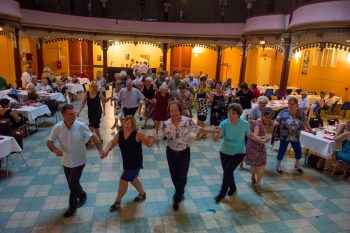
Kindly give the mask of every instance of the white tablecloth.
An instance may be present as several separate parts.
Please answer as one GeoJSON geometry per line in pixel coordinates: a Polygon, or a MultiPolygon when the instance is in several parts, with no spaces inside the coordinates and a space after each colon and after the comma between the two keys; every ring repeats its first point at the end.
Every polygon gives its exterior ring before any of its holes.
{"type": "MultiPolygon", "coordinates": [[[[266,106],[266,107],[270,107],[275,111],[276,111],[282,108],[288,107],[288,104],[286,100],[271,100],[266,106]]],[[[258,106],[257,105],[257,103],[252,103],[252,107],[258,106]]]]}
{"type": "Polygon", "coordinates": [[[68,88],[68,92],[69,92],[76,95],[79,92],[84,92],[84,88],[83,88],[82,84],[67,83],[66,85],[68,88]]]}
{"type": "Polygon", "coordinates": [[[21,152],[22,150],[15,139],[13,137],[5,136],[0,135],[0,138],[2,138],[0,141],[0,158],[2,158],[8,156],[10,153],[15,152],[21,152]]]}
{"type": "Polygon", "coordinates": [[[318,130],[316,135],[303,131],[301,133],[300,137],[301,147],[309,149],[318,153],[327,159],[331,159],[332,158],[332,154],[337,150],[337,145],[335,141],[333,140],[327,139],[323,137],[331,138],[335,137],[324,133],[323,130],[318,130]]]}
{"type": "MultiPolygon", "coordinates": [[[[308,95],[307,97],[309,105],[311,106],[313,103],[321,99],[321,97],[317,95],[308,95]]],[[[339,97],[337,96],[335,97],[338,102],[337,104],[342,104],[342,97],[339,97]]],[[[301,100],[301,95],[298,95],[297,97],[300,102],[301,100]]]]}
{"type": "Polygon", "coordinates": [[[90,84],[90,80],[86,78],[78,78],[78,79],[81,85],[82,84],[90,84]]]}
{"type": "Polygon", "coordinates": [[[46,114],[48,115],[52,114],[51,113],[47,105],[43,104],[43,105],[37,107],[33,106],[22,106],[21,108],[15,109],[18,112],[22,114],[23,114],[23,116],[27,117],[28,120],[31,121],[35,120],[38,117],[46,114]]]}
{"type": "Polygon", "coordinates": [[[38,93],[42,99],[52,99],[56,100],[60,102],[66,102],[66,101],[62,93],[58,92],[56,93],[52,93],[38,92],[38,93]]]}
{"type": "Polygon", "coordinates": [[[0,91],[0,99],[4,99],[3,98],[11,100],[10,101],[10,103],[17,103],[17,101],[9,96],[7,94],[6,90],[2,91],[0,91]]]}
{"type": "MultiPolygon", "coordinates": [[[[62,93],[47,93],[43,91],[40,91],[36,93],[43,99],[54,99],[61,102],[65,102],[66,101],[62,93]]],[[[28,93],[26,90],[17,90],[18,94],[19,100],[20,103],[24,103],[27,99],[28,93]]],[[[11,91],[9,90],[4,90],[3,93],[8,93],[11,91]]]]}

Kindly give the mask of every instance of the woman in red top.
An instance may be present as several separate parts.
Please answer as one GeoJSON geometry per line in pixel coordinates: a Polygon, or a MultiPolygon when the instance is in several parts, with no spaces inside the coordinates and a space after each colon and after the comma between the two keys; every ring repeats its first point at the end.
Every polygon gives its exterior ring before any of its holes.
{"type": "Polygon", "coordinates": [[[251,89],[251,90],[253,93],[255,99],[256,99],[261,96],[261,94],[258,88],[257,89],[257,84],[252,84],[251,89]]]}

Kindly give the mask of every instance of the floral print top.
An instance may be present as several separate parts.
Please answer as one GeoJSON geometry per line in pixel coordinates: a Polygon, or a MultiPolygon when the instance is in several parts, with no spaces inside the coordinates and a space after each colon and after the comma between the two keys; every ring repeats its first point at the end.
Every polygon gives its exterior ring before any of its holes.
{"type": "Polygon", "coordinates": [[[163,122],[160,127],[157,135],[157,139],[162,140],[165,136],[167,139],[167,146],[171,148],[170,149],[178,151],[186,150],[185,149],[190,146],[188,145],[190,140],[189,135],[190,137],[190,133],[196,133],[198,127],[192,119],[184,116],[181,116],[181,120],[178,126],[176,127],[173,123],[171,118],[163,122]]]}

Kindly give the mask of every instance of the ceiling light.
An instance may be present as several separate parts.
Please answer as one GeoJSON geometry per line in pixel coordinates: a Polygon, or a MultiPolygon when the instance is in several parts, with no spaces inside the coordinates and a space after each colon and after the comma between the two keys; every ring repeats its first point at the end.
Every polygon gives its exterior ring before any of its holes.
{"type": "Polygon", "coordinates": [[[266,43],[264,42],[266,41],[263,40],[259,41],[260,46],[261,45],[264,45],[266,43]]]}
{"type": "Polygon", "coordinates": [[[347,40],[345,41],[349,43],[350,43],[350,39],[349,39],[347,40]]]}
{"type": "Polygon", "coordinates": [[[3,29],[4,28],[0,27],[0,31],[3,31],[3,29]]]}

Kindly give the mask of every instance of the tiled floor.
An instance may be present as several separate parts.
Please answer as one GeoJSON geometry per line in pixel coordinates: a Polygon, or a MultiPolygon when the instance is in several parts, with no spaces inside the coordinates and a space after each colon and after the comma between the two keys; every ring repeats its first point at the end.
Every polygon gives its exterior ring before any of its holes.
{"type": "MultiPolygon", "coordinates": [[[[218,205],[214,203],[214,197],[218,192],[221,181],[222,171],[219,158],[219,144],[213,142],[209,139],[191,142],[191,163],[184,201],[177,212],[172,211],[172,200],[173,190],[165,155],[165,143],[163,142],[150,148],[144,148],[144,168],[141,173],[142,182],[147,193],[147,200],[142,203],[132,203],[133,197],[137,194],[135,189],[130,187],[122,202],[122,208],[119,212],[109,213],[108,208],[115,198],[119,177],[122,169],[119,149],[115,148],[106,160],[100,160],[94,147],[88,150],[88,161],[81,179],[84,188],[88,194],[87,203],[79,209],[76,215],[68,219],[61,217],[67,207],[69,192],[60,161],[46,148],[46,142],[51,127],[47,126],[25,139],[23,155],[30,166],[30,170],[25,170],[25,165],[16,157],[10,165],[11,174],[9,178],[5,177],[5,170],[1,171],[0,188],[0,226],[1,232],[156,232],[294,232],[350,232],[350,183],[340,177],[330,177],[329,173],[323,173],[304,166],[304,176],[297,175],[293,169],[293,159],[284,159],[284,175],[277,175],[275,171],[275,154],[270,147],[266,175],[262,184],[263,193],[259,196],[251,190],[249,170],[236,171],[235,176],[239,192],[231,198],[227,198],[218,205]]],[[[105,143],[112,138],[110,127],[113,120],[112,110],[109,106],[101,127],[105,143]]],[[[87,123],[86,113],[80,118],[87,123]]],[[[153,135],[153,129],[145,132],[153,135]]],[[[54,118],[46,121],[53,124],[54,118]]],[[[78,107],[80,102],[76,101],[74,106],[78,107]]]]}

